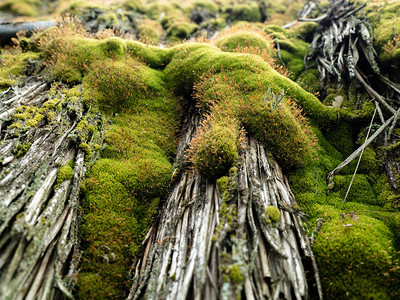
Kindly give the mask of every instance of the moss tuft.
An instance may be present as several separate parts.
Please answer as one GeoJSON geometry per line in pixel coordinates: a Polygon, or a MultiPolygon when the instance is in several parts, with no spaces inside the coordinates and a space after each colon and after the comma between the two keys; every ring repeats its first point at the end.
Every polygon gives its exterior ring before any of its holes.
{"type": "Polygon", "coordinates": [[[315,137],[305,121],[295,107],[288,102],[280,108],[271,109],[270,103],[264,103],[257,97],[251,99],[241,107],[240,118],[245,127],[248,132],[256,137],[277,159],[282,166],[286,168],[306,166],[312,159],[316,147],[316,141],[315,137]]]}
{"type": "Polygon", "coordinates": [[[222,197],[222,199],[225,199],[227,197],[228,193],[229,182],[229,178],[228,176],[224,176],[220,178],[216,181],[216,182],[222,197]]]}
{"type": "Polygon", "coordinates": [[[245,279],[245,278],[242,273],[239,266],[236,264],[230,265],[229,276],[232,282],[235,286],[239,284],[243,284],[245,279]]]}
{"type": "Polygon", "coordinates": [[[17,82],[17,80],[22,74],[26,68],[28,61],[35,60],[39,58],[39,54],[32,52],[27,52],[23,53],[17,49],[10,49],[8,50],[3,50],[0,56],[1,60],[0,69],[0,91],[1,91],[11,86],[17,82]]]}
{"type": "Polygon", "coordinates": [[[266,209],[266,214],[272,222],[277,223],[275,222],[279,222],[281,215],[280,210],[276,207],[272,206],[268,206],[266,209]]]}
{"type": "Polygon", "coordinates": [[[236,26],[226,30],[222,31],[218,39],[214,43],[216,46],[225,51],[234,52],[238,48],[248,47],[251,48],[256,48],[262,50],[267,50],[268,53],[272,54],[274,51],[274,47],[272,39],[264,32],[260,30],[255,27],[246,26],[242,27],[236,26]]]}
{"type": "Polygon", "coordinates": [[[175,42],[187,39],[189,38],[190,34],[197,30],[197,25],[194,25],[188,22],[182,21],[178,21],[173,23],[168,27],[168,28],[166,32],[167,39],[172,42],[175,42]]]}
{"type": "Polygon", "coordinates": [[[85,154],[85,159],[88,160],[92,155],[92,151],[90,147],[87,143],[81,143],[79,146],[79,147],[85,154]]]}
{"type": "Polygon", "coordinates": [[[100,42],[100,49],[102,50],[106,57],[113,58],[120,57],[124,57],[126,50],[126,45],[125,41],[119,38],[115,37],[112,37],[105,39],[100,42]]]}
{"type": "Polygon", "coordinates": [[[145,82],[146,79],[153,80],[151,76],[155,77],[148,68],[142,65],[132,58],[128,58],[125,62],[117,62],[109,60],[95,64],[93,71],[84,79],[84,84],[86,88],[86,98],[90,101],[94,101],[98,104],[105,110],[114,111],[124,109],[135,106],[139,99],[149,95],[151,88],[152,81],[145,82]]]}
{"type": "Polygon", "coordinates": [[[32,144],[33,143],[27,143],[25,144],[18,144],[18,146],[16,148],[17,152],[16,157],[20,157],[24,155],[30,148],[32,144]]]}
{"type": "Polygon", "coordinates": [[[72,160],[70,160],[67,164],[61,167],[60,168],[58,171],[57,177],[55,185],[55,189],[64,181],[72,179],[74,173],[73,172],[74,161],[72,160]]]}
{"type": "Polygon", "coordinates": [[[189,159],[193,164],[195,169],[201,174],[213,180],[227,173],[229,169],[238,158],[240,132],[237,124],[233,119],[210,116],[198,131],[196,138],[192,140],[189,150],[189,159]]]}

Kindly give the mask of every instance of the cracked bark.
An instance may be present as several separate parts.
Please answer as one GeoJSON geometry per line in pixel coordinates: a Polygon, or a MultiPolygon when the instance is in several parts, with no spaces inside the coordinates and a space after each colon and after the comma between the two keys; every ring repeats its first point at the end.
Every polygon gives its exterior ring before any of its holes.
{"type": "MultiPolygon", "coordinates": [[[[1,130],[0,153],[0,232],[0,291],[1,299],[35,299],[72,298],[69,291],[74,283],[77,267],[79,237],[78,232],[79,214],[78,210],[80,182],[86,171],[85,153],[78,147],[74,138],[76,125],[86,112],[81,101],[67,104],[76,109],[73,114],[69,109],[61,109],[55,117],[58,122],[40,121],[36,126],[25,131],[17,132],[10,127],[17,108],[22,105],[40,107],[47,99],[49,84],[41,82],[28,82],[21,88],[15,86],[0,95],[0,126],[1,130]],[[58,169],[70,160],[74,160],[73,177],[56,185],[58,169]],[[30,148],[22,155],[16,155],[16,145],[31,143],[30,148]]],[[[90,120],[97,126],[100,115],[90,120]]]]}
{"type": "MultiPolygon", "coordinates": [[[[237,173],[231,172],[229,180],[229,198],[223,198],[215,182],[211,182],[191,170],[182,172],[162,210],[159,220],[150,230],[143,244],[143,254],[136,264],[134,280],[128,299],[226,299],[240,295],[244,299],[306,299],[311,295],[318,298],[323,298],[317,269],[308,237],[302,224],[302,213],[297,210],[295,198],[281,169],[273,158],[269,157],[262,145],[251,137],[237,164],[237,173]],[[268,221],[266,210],[269,205],[278,208],[280,213],[280,220],[275,223],[268,221]],[[231,271],[235,265],[239,268],[241,275],[238,280],[231,271]]],[[[178,155],[182,155],[185,148],[200,121],[198,117],[194,116],[187,119],[189,125],[180,145],[178,155]]]]}

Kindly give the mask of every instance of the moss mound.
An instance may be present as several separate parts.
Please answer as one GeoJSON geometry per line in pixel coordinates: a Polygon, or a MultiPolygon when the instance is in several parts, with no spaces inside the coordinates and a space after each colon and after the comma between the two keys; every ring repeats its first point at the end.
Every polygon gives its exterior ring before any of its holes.
{"type": "Polygon", "coordinates": [[[261,50],[265,50],[272,54],[274,48],[272,39],[266,34],[261,30],[255,27],[249,26],[236,26],[222,32],[214,43],[218,47],[224,51],[235,52],[236,49],[241,48],[256,48],[261,50]]]}
{"type": "MultiPolygon", "coordinates": [[[[350,216],[346,216],[343,220],[335,217],[324,225],[322,230],[313,248],[315,252],[324,288],[325,294],[329,299],[340,298],[346,295],[346,299],[357,299],[361,296],[370,299],[391,299],[390,289],[393,263],[392,258],[394,250],[389,244],[393,237],[387,226],[382,222],[371,217],[363,216],[356,219],[350,216]]],[[[320,207],[326,211],[330,209],[320,207]]]]}
{"type": "Polygon", "coordinates": [[[189,152],[189,157],[193,164],[195,169],[201,174],[213,180],[220,177],[225,174],[239,157],[240,141],[240,132],[239,127],[236,121],[225,116],[220,116],[213,114],[204,121],[201,128],[197,132],[195,139],[191,141],[189,152]]]}
{"type": "Polygon", "coordinates": [[[232,16],[231,14],[232,21],[241,21],[256,22],[260,22],[261,20],[261,14],[257,3],[255,2],[252,2],[248,3],[242,3],[234,4],[232,10],[232,16]]]}

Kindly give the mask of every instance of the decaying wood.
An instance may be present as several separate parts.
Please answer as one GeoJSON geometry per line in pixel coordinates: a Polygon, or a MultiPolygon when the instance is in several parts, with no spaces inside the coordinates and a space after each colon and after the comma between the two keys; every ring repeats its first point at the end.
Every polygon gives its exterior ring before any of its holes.
{"type": "MultiPolygon", "coordinates": [[[[163,208],[158,222],[150,230],[143,245],[144,250],[143,254],[136,264],[134,280],[128,299],[138,299],[142,297],[149,299],[227,299],[239,295],[248,299],[299,299],[308,298],[310,293],[322,299],[320,280],[308,237],[302,225],[301,213],[297,211],[296,202],[285,177],[277,164],[257,141],[250,139],[239,160],[236,172],[231,172],[229,179],[229,196],[223,198],[215,182],[209,181],[191,170],[183,172],[163,208]],[[268,205],[279,209],[281,219],[275,223],[270,221],[266,212],[268,205]],[[240,270],[240,275],[234,279],[233,269],[240,270]]],[[[179,148],[181,153],[190,140],[200,119],[194,116],[179,148]]]]}
{"type": "MultiPolygon", "coordinates": [[[[85,153],[79,149],[75,136],[76,125],[86,112],[81,100],[68,104],[70,109],[60,109],[56,118],[57,122],[48,122],[43,120],[34,127],[25,131],[19,131],[11,128],[14,114],[20,105],[39,107],[47,100],[49,84],[41,82],[28,82],[21,88],[15,86],[0,95],[0,126],[1,130],[0,155],[0,298],[5,300],[18,299],[46,299],[62,297],[71,298],[70,290],[73,285],[77,270],[78,223],[79,189],[81,180],[86,170],[85,153]],[[59,168],[71,160],[74,160],[73,177],[55,185],[59,168]],[[16,154],[17,144],[31,144],[25,153],[16,154]]],[[[88,121],[98,126],[100,115],[88,121]]]]}

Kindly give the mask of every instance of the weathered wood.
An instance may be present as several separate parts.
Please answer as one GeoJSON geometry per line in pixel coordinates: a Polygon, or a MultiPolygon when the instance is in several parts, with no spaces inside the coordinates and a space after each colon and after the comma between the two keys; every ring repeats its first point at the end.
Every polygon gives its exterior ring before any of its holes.
{"type": "Polygon", "coordinates": [[[27,22],[25,23],[11,23],[13,22],[5,23],[0,23],[0,45],[5,46],[3,45],[11,44],[12,38],[15,38],[18,32],[23,31],[30,33],[36,30],[43,30],[47,28],[56,26],[56,20],[50,20],[48,21],[27,22]]]}
{"type": "MultiPolygon", "coordinates": [[[[217,185],[190,170],[182,172],[179,180],[176,184],[162,210],[159,221],[151,228],[144,244],[144,252],[135,267],[136,273],[128,299],[138,299],[142,297],[149,299],[225,299],[239,295],[246,299],[278,298],[297,299],[308,298],[310,290],[321,299],[322,295],[317,269],[308,238],[298,214],[287,212],[297,204],[280,168],[272,158],[268,157],[264,149],[258,142],[251,138],[242,153],[237,165],[237,172],[230,172],[229,197],[223,199],[217,185]],[[280,220],[275,223],[269,220],[266,210],[268,206],[273,206],[280,211],[280,220]],[[239,275],[236,279],[234,272],[239,270],[239,275]]],[[[192,116],[193,120],[187,119],[188,128],[183,136],[178,152],[183,155],[183,150],[193,135],[201,119],[192,116]]]]}
{"type": "MultiPolygon", "coordinates": [[[[79,221],[79,187],[86,170],[85,153],[79,149],[79,143],[85,142],[84,137],[89,143],[90,135],[77,137],[81,132],[76,131],[77,124],[88,112],[83,105],[82,99],[73,102],[60,95],[62,108],[56,112],[53,123],[44,118],[33,127],[25,129],[11,126],[13,122],[18,122],[14,115],[20,105],[39,108],[50,98],[48,92],[49,84],[41,82],[28,82],[21,88],[14,86],[0,96],[0,124],[1,128],[0,155],[0,224],[0,299],[30,299],[71,298],[70,290],[74,283],[77,262],[75,257],[79,243],[78,227],[79,221]],[[71,160],[74,162],[73,175],[61,182],[57,182],[59,169],[71,160]],[[28,145],[26,151],[18,153],[17,145],[28,145]]],[[[87,121],[97,126],[101,115],[92,115],[87,121]]],[[[104,135],[101,131],[96,142],[101,144],[104,135]]]]}

